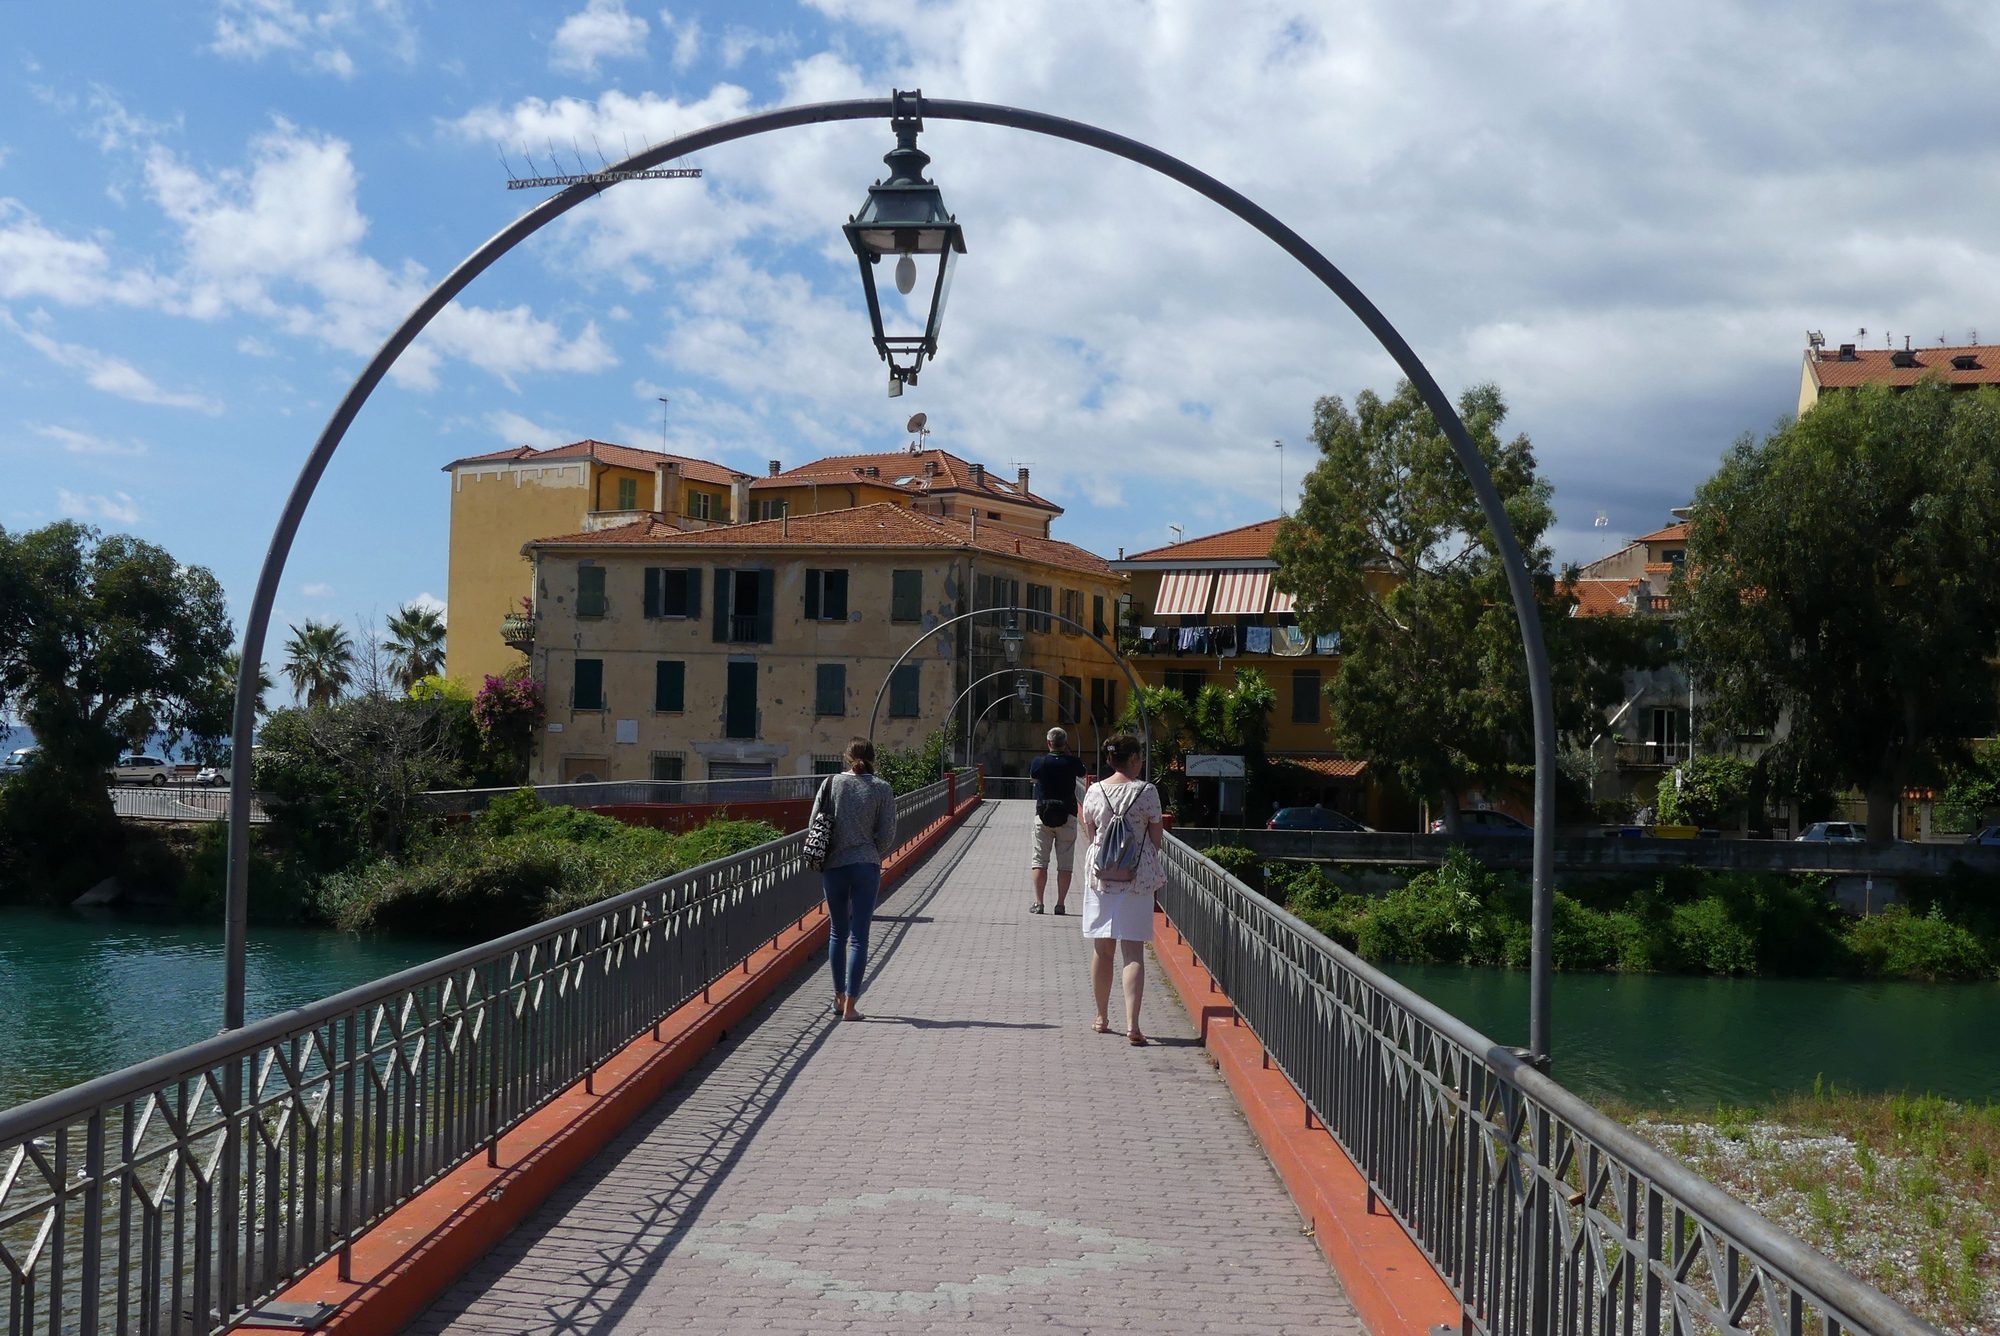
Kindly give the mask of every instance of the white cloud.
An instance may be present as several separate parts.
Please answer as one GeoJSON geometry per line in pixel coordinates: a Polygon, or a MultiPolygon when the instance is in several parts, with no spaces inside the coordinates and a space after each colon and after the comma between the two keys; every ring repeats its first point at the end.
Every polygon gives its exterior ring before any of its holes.
{"type": "Polygon", "coordinates": [[[557,70],[583,76],[596,76],[600,59],[630,60],[643,57],[649,30],[646,20],[627,11],[622,0],[589,0],[584,9],[568,16],[559,27],[552,42],[550,64],[557,70]]]}
{"type": "Polygon", "coordinates": [[[300,588],[301,596],[314,599],[323,599],[331,597],[335,591],[332,585],[322,582],[305,583],[300,588]]]}
{"type": "Polygon", "coordinates": [[[670,10],[662,9],[657,13],[664,32],[674,34],[674,46],[671,59],[675,71],[685,71],[691,67],[699,56],[702,38],[702,28],[698,19],[691,18],[676,20],[670,10]]]}
{"type": "Polygon", "coordinates": [[[797,48],[797,39],[791,33],[766,33],[739,26],[730,26],[724,31],[720,44],[720,56],[724,68],[734,70],[751,56],[768,57],[790,53],[797,48]]]}
{"type": "Polygon", "coordinates": [[[133,440],[120,441],[92,433],[59,425],[28,423],[28,429],[38,435],[57,444],[68,453],[89,456],[130,458],[144,455],[149,450],[145,443],[133,440]]]}
{"type": "Polygon", "coordinates": [[[0,197],[0,300],[43,299],[78,306],[106,303],[131,306],[159,305],[170,289],[162,280],[140,270],[117,268],[100,240],[68,237],[48,228],[18,200],[0,197]]]}
{"type": "Polygon", "coordinates": [[[11,147],[4,144],[0,144],[0,168],[4,168],[11,155],[12,151],[11,147]]]}
{"type": "Polygon", "coordinates": [[[486,425],[510,446],[527,445],[540,449],[563,445],[585,438],[589,434],[573,431],[565,427],[546,426],[512,410],[501,410],[489,413],[485,417],[486,425]]]}
{"type": "Polygon", "coordinates": [[[281,51],[298,59],[301,67],[347,80],[357,73],[357,64],[344,43],[351,40],[364,40],[377,45],[402,64],[413,64],[417,53],[416,31],[399,0],[331,0],[315,5],[292,0],[218,0],[211,50],[224,57],[256,62],[281,51]]]}
{"type": "Polygon", "coordinates": [[[39,353],[59,366],[81,373],[93,388],[125,399],[158,406],[192,409],[213,415],[222,413],[222,404],[207,396],[166,390],[129,363],[117,357],[77,344],[62,342],[42,330],[26,326],[4,311],[0,311],[0,324],[13,331],[39,353]]]}
{"type": "Polygon", "coordinates": [[[272,358],[278,355],[277,350],[265,341],[251,335],[245,335],[237,340],[235,346],[237,351],[247,356],[262,358],[272,358]]]}
{"type": "Polygon", "coordinates": [[[109,495],[76,493],[65,489],[58,489],[58,511],[67,517],[88,522],[99,520],[121,525],[137,524],[141,517],[134,499],[127,493],[120,491],[109,495]]]}
{"type": "Polygon", "coordinates": [[[440,619],[448,622],[446,602],[426,590],[408,601],[404,606],[422,608],[436,613],[440,619]]]}

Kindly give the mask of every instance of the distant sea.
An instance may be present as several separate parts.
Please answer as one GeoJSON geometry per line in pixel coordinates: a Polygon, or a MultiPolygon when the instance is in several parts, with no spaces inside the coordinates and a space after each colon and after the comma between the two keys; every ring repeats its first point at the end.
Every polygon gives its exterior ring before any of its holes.
{"type": "MultiPolygon", "coordinates": [[[[156,755],[173,762],[192,762],[200,759],[195,752],[192,739],[184,738],[178,747],[169,747],[163,734],[155,734],[143,750],[147,754],[156,755]]],[[[0,717],[0,755],[27,746],[34,745],[36,741],[33,731],[26,726],[0,717]]]]}

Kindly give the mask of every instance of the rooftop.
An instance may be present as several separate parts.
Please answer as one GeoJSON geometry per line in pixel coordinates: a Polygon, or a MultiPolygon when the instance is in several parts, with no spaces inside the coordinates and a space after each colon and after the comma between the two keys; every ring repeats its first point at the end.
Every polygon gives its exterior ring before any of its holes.
{"type": "Polygon", "coordinates": [[[1062,514],[1062,507],[1018,485],[1018,481],[981,465],[981,482],[974,484],[974,464],[939,448],[828,456],[753,481],[752,490],[830,483],[848,484],[859,480],[916,494],[950,491],[968,492],[1062,514]],[[931,474],[926,472],[926,464],[936,466],[931,474]]]}
{"type": "Polygon", "coordinates": [[[1577,600],[1573,615],[1580,617],[1619,616],[1631,615],[1633,608],[1625,601],[1642,581],[1635,579],[1578,579],[1562,587],[1577,600]]]}
{"type": "Polygon", "coordinates": [[[1218,533],[1186,540],[1165,546],[1127,555],[1123,560],[1129,562],[1183,562],[1209,560],[1239,560],[1269,557],[1282,518],[1272,518],[1218,533]]]}
{"type": "Polygon", "coordinates": [[[1689,523],[1682,521],[1645,535],[1641,535],[1635,542],[1663,542],[1686,541],[1689,536],[1689,523]]]}
{"type": "Polygon", "coordinates": [[[1102,558],[1070,543],[1024,534],[992,524],[975,529],[959,519],[921,514],[885,501],[861,507],[686,532],[651,515],[616,527],[539,539],[528,547],[637,547],[701,550],[848,548],[899,550],[968,550],[1015,556],[1045,564],[1101,576],[1112,574],[1110,565],[1102,558]]]}
{"type": "Polygon", "coordinates": [[[1809,350],[1805,364],[1820,388],[1836,388],[1875,384],[1910,386],[1926,375],[1936,374],[1948,386],[2000,385],[2000,345],[1971,344],[1900,349],[1863,349],[1847,346],[1809,350]]]}
{"type": "Polygon", "coordinates": [[[650,472],[659,464],[671,462],[679,465],[682,477],[698,482],[722,486],[749,479],[751,475],[701,459],[588,439],[561,446],[541,449],[525,445],[455,460],[445,466],[445,472],[467,464],[521,462],[557,462],[578,459],[590,459],[611,466],[650,472]]]}

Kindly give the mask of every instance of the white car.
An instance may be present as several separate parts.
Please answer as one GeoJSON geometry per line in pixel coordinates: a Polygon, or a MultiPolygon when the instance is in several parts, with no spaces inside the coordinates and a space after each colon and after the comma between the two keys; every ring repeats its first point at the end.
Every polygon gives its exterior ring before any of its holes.
{"type": "Polygon", "coordinates": [[[169,781],[173,769],[163,758],[140,754],[132,754],[122,757],[108,773],[114,782],[121,784],[147,784],[164,787],[169,781]]]}
{"type": "Polygon", "coordinates": [[[31,762],[37,751],[36,746],[26,746],[13,750],[0,760],[0,778],[11,777],[23,773],[31,762]]]}
{"type": "Polygon", "coordinates": [[[229,777],[229,767],[211,765],[200,768],[193,779],[196,784],[205,787],[214,787],[227,784],[229,777]]]}
{"type": "Polygon", "coordinates": [[[1815,822],[1795,838],[1796,842],[1866,843],[1866,828],[1858,823],[1842,821],[1815,822]]]}

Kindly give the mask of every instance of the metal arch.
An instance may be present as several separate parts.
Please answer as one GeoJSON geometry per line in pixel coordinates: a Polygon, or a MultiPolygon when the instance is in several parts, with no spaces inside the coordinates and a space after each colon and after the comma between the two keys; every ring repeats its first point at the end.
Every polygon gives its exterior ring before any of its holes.
{"type": "MultiPolygon", "coordinates": [[[[1059,683],[1063,682],[1061,676],[1044,670],[1021,667],[1001,669],[985,676],[972,683],[954,700],[947,717],[955,721],[959,708],[977,686],[1011,675],[1029,674],[1042,678],[1053,678],[1059,683]]],[[[1095,717],[1091,716],[1088,721],[1093,731],[1093,737],[1101,751],[1101,731],[1095,717]]],[[[970,765],[972,733],[969,729],[967,740],[967,763],[970,765]]],[[[1078,691],[1079,719],[1083,718],[1082,708],[1082,693],[1078,691]]],[[[1049,698],[1043,693],[1035,692],[1030,694],[1044,700],[1049,698]]],[[[1060,688],[1057,694],[1058,716],[1061,704],[1060,688]]],[[[1062,727],[1059,717],[1057,726],[1062,727]]]]}
{"type": "MultiPolygon", "coordinates": [[[[1347,276],[1275,216],[1214,177],[1144,143],[1078,121],[1001,105],[917,97],[917,110],[928,117],[1015,128],[1091,147],[1149,168],[1195,191],[1247,222],[1311,272],[1353,312],[1416,387],[1467,473],[1506,572],[1528,669],[1535,741],[1531,1014],[1530,1050],[1542,1062],[1549,1056],[1554,792],[1556,744],[1551,671],[1530,573],[1491,475],[1450,400],[1398,331],[1347,276]]],[[[471,281],[517,244],[579,204],[611,187],[588,182],[570,187],[522,215],[471,254],[434,289],[386,340],[339,403],[304,464],[273,533],[246,620],[233,721],[227,896],[225,1028],[242,1025],[247,925],[248,825],[256,680],[277,587],[299,523],[328,461],[361,407],[408,344],[471,281]]],[[[781,129],[841,121],[891,118],[902,99],[893,97],[817,103],[756,113],[666,140],[611,166],[610,172],[639,172],[710,147],[781,129]]]]}
{"type": "Polygon", "coordinates": [[[866,737],[873,742],[875,724],[884,698],[895,672],[926,639],[949,626],[975,617],[1006,613],[1025,614],[1061,622],[1089,639],[1108,654],[1124,674],[1132,690],[1132,699],[1140,714],[1143,742],[1146,749],[1146,770],[1150,778],[1151,740],[1150,714],[1144,703],[1139,680],[1124,656],[1079,623],[1060,614],[1040,609],[1026,609],[1016,606],[981,609],[955,615],[925,630],[904,649],[883,679],[871,710],[866,737]]]}

